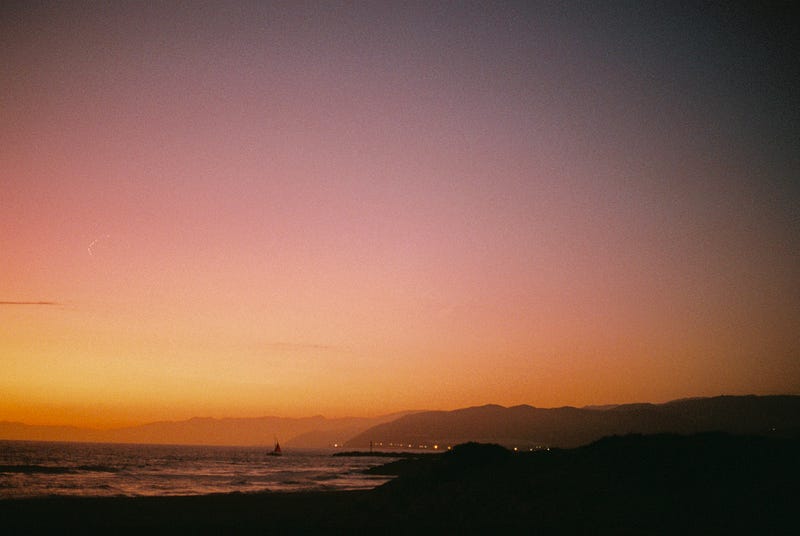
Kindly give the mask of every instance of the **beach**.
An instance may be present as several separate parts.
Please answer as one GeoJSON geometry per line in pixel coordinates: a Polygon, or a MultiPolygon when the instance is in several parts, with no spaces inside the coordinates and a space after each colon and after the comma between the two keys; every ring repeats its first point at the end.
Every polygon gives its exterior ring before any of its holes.
{"type": "Polygon", "coordinates": [[[270,530],[280,528],[300,531],[330,527],[344,528],[363,525],[363,519],[352,517],[359,511],[355,508],[364,498],[364,492],[299,492],[285,493],[224,494],[176,497],[115,497],[111,498],[61,497],[0,501],[0,523],[13,534],[34,531],[54,532],[64,530],[145,530],[202,531],[270,530]]]}
{"type": "Polygon", "coordinates": [[[394,461],[378,471],[397,473],[398,477],[374,490],[324,492],[215,494],[186,497],[47,498],[0,501],[0,523],[10,533],[112,530],[184,533],[209,532],[344,532],[369,530],[406,533],[429,529],[449,533],[500,531],[504,533],[683,534],[790,534],[796,525],[796,483],[800,477],[800,465],[796,460],[799,441],[703,434],[696,436],[630,436],[607,439],[576,449],[517,454],[493,445],[463,445],[442,456],[394,461]]]}

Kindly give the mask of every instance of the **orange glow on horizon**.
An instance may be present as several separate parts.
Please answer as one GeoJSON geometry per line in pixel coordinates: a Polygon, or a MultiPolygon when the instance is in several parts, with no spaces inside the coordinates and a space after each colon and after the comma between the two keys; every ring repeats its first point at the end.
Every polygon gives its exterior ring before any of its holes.
{"type": "MultiPolygon", "coordinates": [[[[354,11],[256,3],[208,11],[175,5],[10,7],[0,26],[7,47],[0,70],[5,82],[0,130],[0,420],[106,428],[194,417],[373,416],[412,409],[453,409],[490,403],[547,407],[665,401],[693,395],[800,393],[800,328],[798,196],[793,115],[774,81],[713,33],[673,27],[668,17],[620,25],[612,14],[562,16],[548,7],[535,14],[499,6],[490,16],[459,7],[379,6],[354,11]],[[664,31],[679,46],[657,51],[651,37],[664,31]],[[701,70],[693,44],[701,42],[710,57],[701,70]]],[[[741,47],[757,57],[761,47],[741,47]]]]}

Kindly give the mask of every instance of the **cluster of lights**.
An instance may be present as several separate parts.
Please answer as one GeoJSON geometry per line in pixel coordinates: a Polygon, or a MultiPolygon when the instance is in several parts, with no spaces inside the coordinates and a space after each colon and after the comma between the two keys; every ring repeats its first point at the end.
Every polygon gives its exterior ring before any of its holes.
{"type": "MultiPolygon", "coordinates": [[[[387,442],[385,445],[390,448],[411,449],[417,449],[424,450],[428,449],[433,450],[439,450],[445,448],[436,443],[431,445],[426,443],[421,443],[415,444],[411,443],[387,442]]],[[[384,442],[376,442],[372,445],[375,447],[382,447],[384,446],[384,442]]],[[[449,450],[453,447],[447,446],[447,450],[449,450]]]]}
{"type": "MultiPolygon", "coordinates": [[[[411,443],[401,443],[389,442],[385,445],[391,448],[412,449],[412,448],[423,449],[440,450],[440,446],[438,443],[433,445],[423,444],[417,444],[416,447],[411,443]]],[[[549,451],[551,448],[542,445],[538,445],[533,447],[529,447],[527,450],[531,452],[543,450],[549,451]]],[[[371,447],[383,447],[385,442],[376,442],[371,443],[371,447]]],[[[332,447],[337,448],[343,446],[343,444],[337,443],[333,443],[332,447]]],[[[514,452],[519,452],[520,448],[516,446],[512,448],[514,452]]],[[[450,450],[453,448],[449,445],[445,449],[450,450]]]]}

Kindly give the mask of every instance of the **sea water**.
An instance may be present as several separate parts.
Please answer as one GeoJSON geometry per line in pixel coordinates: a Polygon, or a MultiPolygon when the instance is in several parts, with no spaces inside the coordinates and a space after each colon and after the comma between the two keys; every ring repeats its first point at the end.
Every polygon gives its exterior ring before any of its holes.
{"type": "Polygon", "coordinates": [[[16,441],[0,441],[0,499],[59,495],[88,496],[148,496],[191,495],[238,492],[249,493],[371,489],[387,481],[389,477],[364,474],[365,469],[386,463],[392,459],[373,457],[333,457],[334,450],[285,449],[283,457],[269,456],[267,448],[241,447],[110,444],[16,441]]]}

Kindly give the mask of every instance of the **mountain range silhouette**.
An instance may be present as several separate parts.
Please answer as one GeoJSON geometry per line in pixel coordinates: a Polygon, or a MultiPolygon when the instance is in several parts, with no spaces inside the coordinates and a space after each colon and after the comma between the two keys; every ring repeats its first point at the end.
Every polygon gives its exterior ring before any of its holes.
{"type": "Polygon", "coordinates": [[[690,434],[715,431],[739,434],[790,436],[800,432],[800,396],[746,396],[725,396],[677,400],[662,404],[629,404],[597,408],[581,408],[567,407],[543,409],[525,405],[508,408],[492,405],[448,411],[433,411],[410,414],[376,426],[354,437],[346,443],[346,447],[361,448],[373,443],[447,446],[472,441],[495,443],[509,447],[529,448],[581,446],[609,435],[671,433],[690,434]]]}
{"type": "Polygon", "coordinates": [[[0,422],[0,439],[23,440],[229,445],[271,445],[276,435],[287,448],[319,448],[337,445],[353,448],[367,448],[371,444],[385,448],[391,446],[442,448],[470,441],[495,443],[511,448],[532,449],[548,447],[576,447],[610,435],[668,433],[685,434],[716,432],[783,437],[800,434],[800,395],[759,396],[749,395],[685,399],[659,404],[648,403],[583,407],[538,408],[524,405],[507,408],[499,405],[488,405],[448,411],[403,412],[374,418],[327,419],[321,416],[298,419],[274,417],[227,419],[197,418],[181,421],[167,421],[110,430],[99,430],[60,426],[35,426],[11,422],[0,422]]]}

